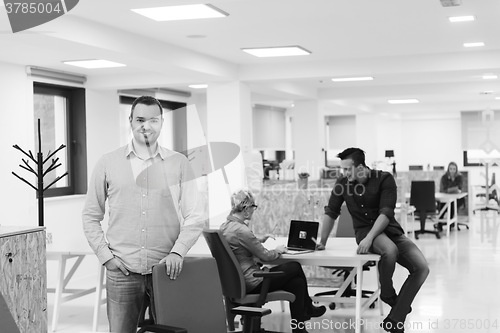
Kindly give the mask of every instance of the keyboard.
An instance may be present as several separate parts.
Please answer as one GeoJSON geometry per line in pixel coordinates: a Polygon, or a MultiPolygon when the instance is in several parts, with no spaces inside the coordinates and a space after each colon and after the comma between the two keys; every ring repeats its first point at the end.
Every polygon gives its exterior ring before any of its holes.
{"type": "Polygon", "coordinates": [[[314,250],[303,249],[299,250],[295,249],[288,249],[287,247],[287,251],[286,254],[290,254],[292,255],[306,253],[314,252],[314,250]]]}

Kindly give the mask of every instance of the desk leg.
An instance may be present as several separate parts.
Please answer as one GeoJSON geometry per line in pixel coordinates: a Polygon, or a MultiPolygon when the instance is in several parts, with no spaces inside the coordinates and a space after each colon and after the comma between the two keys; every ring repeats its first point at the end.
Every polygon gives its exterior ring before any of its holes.
{"type": "Polygon", "coordinates": [[[96,289],[96,294],[94,306],[93,324],[92,328],[92,332],[97,332],[98,330],[99,317],[100,307],[103,302],[102,301],[102,292],[104,284],[105,274],[105,267],[99,263],[98,266],[98,275],[96,289]]]}
{"type": "Polygon", "coordinates": [[[66,257],[62,256],[59,261],[58,270],[58,279],[57,284],[55,290],[55,298],[53,311],[52,326],[52,331],[55,332],[57,328],[57,325],[62,297],[62,293],[64,286],[64,280],[66,261],[66,257]]]}
{"type": "MultiPolygon", "coordinates": [[[[447,206],[448,206],[447,213],[447,228],[446,233],[447,231],[447,237],[449,238],[450,231],[451,227],[451,214],[452,204],[453,206],[452,201],[448,201],[447,206]]],[[[456,215],[456,212],[455,213],[456,215]]]]}
{"type": "Polygon", "coordinates": [[[383,311],[383,307],[381,299],[381,290],[380,277],[379,266],[378,268],[379,263],[377,260],[375,266],[377,281],[378,291],[377,304],[379,308],[381,318],[384,314],[383,311]]]}
{"type": "Polygon", "coordinates": [[[409,234],[408,233],[408,222],[407,213],[406,209],[401,209],[400,218],[403,230],[404,230],[405,235],[409,234]]]}
{"type": "Polygon", "coordinates": [[[355,314],[355,333],[360,333],[361,331],[361,312],[362,294],[363,272],[363,268],[361,264],[360,263],[357,267],[357,276],[356,293],[355,314]]]}

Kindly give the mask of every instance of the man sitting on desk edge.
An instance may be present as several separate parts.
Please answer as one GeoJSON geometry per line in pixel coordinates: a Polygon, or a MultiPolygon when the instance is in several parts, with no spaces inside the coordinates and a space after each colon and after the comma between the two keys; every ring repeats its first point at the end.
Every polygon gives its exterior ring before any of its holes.
{"type": "Polygon", "coordinates": [[[325,208],[325,213],[322,225],[321,240],[317,250],[323,250],[336,220],[340,214],[342,204],[345,202],[352,217],[356,241],[358,245],[357,254],[373,253],[380,254],[379,271],[381,290],[381,299],[393,308],[383,321],[382,326],[387,332],[396,333],[404,333],[404,324],[407,314],[411,312],[411,305],[417,293],[429,274],[429,268],[426,260],[416,245],[405,235],[403,230],[395,218],[394,212],[397,196],[397,188],[393,176],[388,172],[373,170],[365,165],[365,152],[358,148],[348,148],[337,155],[341,160],[341,165],[344,176],[338,179],[332,190],[328,204],[325,208]],[[392,280],[396,262],[406,268],[411,273],[403,285],[398,295],[394,288],[392,280]]]}

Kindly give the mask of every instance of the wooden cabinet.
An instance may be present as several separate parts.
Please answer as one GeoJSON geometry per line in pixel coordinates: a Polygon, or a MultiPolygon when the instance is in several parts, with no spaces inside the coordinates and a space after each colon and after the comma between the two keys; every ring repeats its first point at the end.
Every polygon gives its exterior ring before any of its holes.
{"type": "MultiPolygon", "coordinates": [[[[37,227],[33,228],[25,227],[0,227],[0,291],[20,332],[33,333],[31,332],[43,333],[47,332],[47,310],[46,273],[46,255],[45,232],[44,228],[37,227]]],[[[0,314],[2,316],[9,314],[0,314]]]]}

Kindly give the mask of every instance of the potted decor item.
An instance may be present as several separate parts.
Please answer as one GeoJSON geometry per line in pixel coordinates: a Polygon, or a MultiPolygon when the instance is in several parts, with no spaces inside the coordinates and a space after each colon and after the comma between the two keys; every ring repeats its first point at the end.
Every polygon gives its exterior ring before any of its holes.
{"type": "Polygon", "coordinates": [[[308,181],[309,173],[305,172],[300,172],[302,173],[298,173],[298,178],[299,176],[298,183],[298,188],[301,189],[307,189],[308,187],[308,181]]]}

